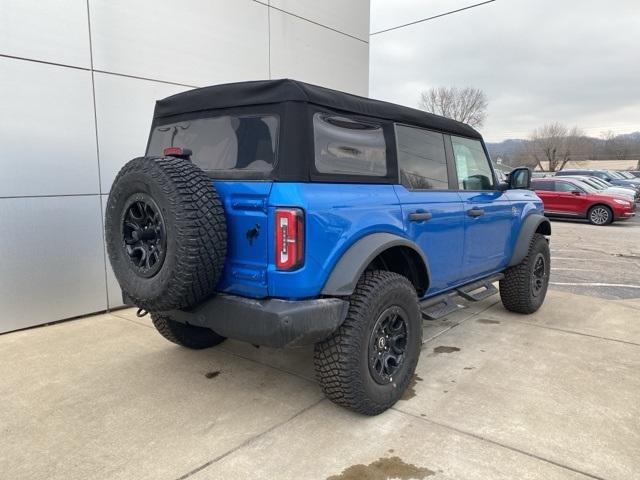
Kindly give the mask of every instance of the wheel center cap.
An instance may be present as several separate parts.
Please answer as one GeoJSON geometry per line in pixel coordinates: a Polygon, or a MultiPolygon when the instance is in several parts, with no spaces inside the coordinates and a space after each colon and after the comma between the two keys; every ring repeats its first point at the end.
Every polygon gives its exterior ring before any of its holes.
{"type": "Polygon", "coordinates": [[[378,348],[381,350],[385,348],[386,342],[385,337],[380,337],[378,341],[378,348]]]}

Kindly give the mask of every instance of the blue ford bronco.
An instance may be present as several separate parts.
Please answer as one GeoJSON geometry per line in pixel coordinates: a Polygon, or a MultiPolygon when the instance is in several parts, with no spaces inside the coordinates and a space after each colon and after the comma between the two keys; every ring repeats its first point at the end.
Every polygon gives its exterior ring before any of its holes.
{"type": "Polygon", "coordinates": [[[505,309],[525,314],[537,311],[544,299],[549,281],[550,259],[547,236],[552,232],[539,198],[529,189],[531,172],[525,168],[513,170],[505,184],[497,181],[482,136],[468,125],[417,110],[290,80],[274,80],[236,83],[192,90],[157,101],[145,156],[131,160],[120,170],[110,192],[106,214],[106,235],[109,258],[126,303],[149,312],[157,331],[171,342],[190,348],[208,348],[230,337],[261,346],[284,347],[314,344],[316,375],[326,395],[337,404],[367,415],[376,415],[393,405],[402,395],[415,370],[421,348],[423,320],[438,319],[458,309],[457,295],[474,302],[499,291],[505,309]]]}

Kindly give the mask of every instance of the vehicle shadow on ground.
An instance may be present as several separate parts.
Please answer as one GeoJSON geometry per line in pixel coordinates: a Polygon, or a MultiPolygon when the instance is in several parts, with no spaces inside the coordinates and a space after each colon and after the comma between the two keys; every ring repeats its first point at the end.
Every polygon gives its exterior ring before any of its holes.
{"type": "MultiPolygon", "coordinates": [[[[589,221],[585,219],[563,218],[552,217],[548,217],[552,223],[560,223],[579,224],[591,226],[598,226],[596,225],[592,225],[589,221]]],[[[638,222],[633,219],[627,220],[617,220],[610,224],[597,227],[618,228],[626,228],[629,226],[638,226],[638,222]]]]}

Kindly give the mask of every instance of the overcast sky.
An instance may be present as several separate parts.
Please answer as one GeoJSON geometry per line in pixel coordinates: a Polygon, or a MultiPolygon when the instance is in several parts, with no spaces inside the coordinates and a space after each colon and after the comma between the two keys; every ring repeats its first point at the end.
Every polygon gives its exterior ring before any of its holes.
{"type": "MultiPolygon", "coordinates": [[[[488,141],[525,137],[535,127],[554,121],[582,127],[587,134],[595,136],[608,129],[621,133],[640,130],[640,0],[497,0],[492,3],[430,21],[370,37],[370,97],[416,107],[420,91],[433,86],[471,86],[483,89],[489,98],[488,119],[480,130],[488,141]]],[[[482,0],[371,0],[371,33],[387,28],[480,2],[482,0]]]]}

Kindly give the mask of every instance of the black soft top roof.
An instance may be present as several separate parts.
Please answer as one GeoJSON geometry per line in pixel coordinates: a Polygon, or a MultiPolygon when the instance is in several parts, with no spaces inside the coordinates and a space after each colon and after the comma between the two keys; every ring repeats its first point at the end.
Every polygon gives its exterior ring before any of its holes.
{"type": "Polygon", "coordinates": [[[256,105],[261,105],[285,102],[303,102],[355,114],[379,118],[478,139],[483,138],[476,130],[466,124],[411,108],[342,92],[290,79],[252,81],[224,84],[200,88],[177,94],[156,102],[154,118],[158,119],[170,116],[201,111],[256,105]]]}

